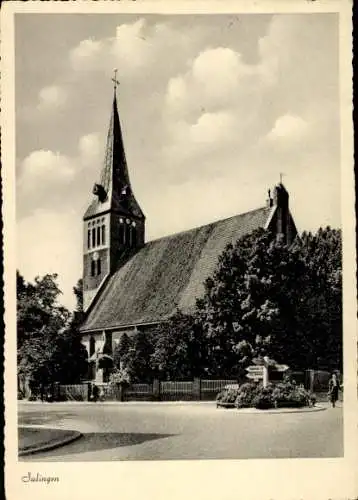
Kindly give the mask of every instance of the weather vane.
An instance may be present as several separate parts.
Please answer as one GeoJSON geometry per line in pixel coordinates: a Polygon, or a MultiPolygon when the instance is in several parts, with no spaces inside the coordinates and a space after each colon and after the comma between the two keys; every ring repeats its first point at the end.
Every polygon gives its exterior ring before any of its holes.
{"type": "Polygon", "coordinates": [[[114,78],[113,76],[112,80],[114,83],[114,91],[116,91],[117,87],[120,83],[117,79],[117,71],[119,70],[115,69],[114,70],[114,78]]]}

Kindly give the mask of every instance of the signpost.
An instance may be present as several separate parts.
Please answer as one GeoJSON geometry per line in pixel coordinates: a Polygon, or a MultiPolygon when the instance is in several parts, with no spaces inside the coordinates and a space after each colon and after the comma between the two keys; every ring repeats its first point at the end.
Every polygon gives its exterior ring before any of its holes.
{"type": "Polygon", "coordinates": [[[249,372],[246,375],[247,378],[252,379],[257,381],[263,379],[263,366],[261,366],[253,365],[248,367],[245,369],[249,372]]]}
{"type": "Polygon", "coordinates": [[[282,364],[278,364],[273,360],[272,360],[267,357],[262,358],[257,358],[253,359],[253,363],[256,363],[246,368],[247,373],[246,377],[253,380],[257,381],[262,380],[264,385],[262,386],[267,387],[269,380],[269,369],[273,371],[281,372],[285,372],[289,369],[288,365],[282,364]]]}

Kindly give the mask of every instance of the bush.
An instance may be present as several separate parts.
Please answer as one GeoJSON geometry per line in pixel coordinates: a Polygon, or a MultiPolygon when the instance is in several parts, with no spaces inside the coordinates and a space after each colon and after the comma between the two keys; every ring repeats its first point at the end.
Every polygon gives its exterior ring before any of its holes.
{"type": "Polygon", "coordinates": [[[109,384],[113,386],[114,385],[115,386],[118,384],[122,384],[123,386],[127,386],[130,384],[131,380],[130,375],[127,369],[123,368],[119,368],[121,369],[117,369],[112,372],[109,378],[109,384]]]}
{"type": "Polygon", "coordinates": [[[314,395],[305,390],[302,386],[298,386],[289,382],[287,383],[278,384],[274,389],[272,394],[275,406],[279,408],[282,407],[290,407],[295,408],[307,406],[313,406],[316,400],[314,395]]]}
{"type": "Polygon", "coordinates": [[[241,385],[238,391],[235,403],[236,408],[247,408],[252,407],[253,403],[253,400],[257,392],[258,388],[258,386],[254,383],[243,383],[245,384],[241,385]]]}
{"type": "Polygon", "coordinates": [[[216,401],[225,404],[230,404],[235,403],[235,408],[248,408],[253,407],[259,409],[282,408],[298,408],[306,406],[314,406],[316,399],[315,395],[305,390],[302,386],[298,386],[294,383],[288,381],[277,384],[270,383],[265,389],[261,383],[258,384],[253,382],[245,383],[237,389],[232,388],[221,391],[217,396],[216,401]]]}
{"type": "Polygon", "coordinates": [[[270,383],[265,389],[261,384],[257,389],[256,394],[253,399],[252,404],[255,408],[260,409],[269,409],[275,407],[275,401],[273,396],[273,392],[274,388],[270,383]]]}
{"type": "Polygon", "coordinates": [[[233,388],[229,389],[226,389],[220,392],[217,396],[216,400],[217,402],[226,403],[235,403],[236,398],[238,393],[238,389],[234,389],[233,388]]]}

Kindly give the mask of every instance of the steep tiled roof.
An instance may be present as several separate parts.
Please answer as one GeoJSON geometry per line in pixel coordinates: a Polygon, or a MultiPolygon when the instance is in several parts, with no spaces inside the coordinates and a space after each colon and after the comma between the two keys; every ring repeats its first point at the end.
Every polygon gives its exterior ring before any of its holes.
{"type": "Polygon", "coordinates": [[[217,264],[218,258],[228,244],[260,227],[264,227],[271,212],[272,208],[262,208],[207,225],[149,242],[111,276],[88,314],[81,331],[86,331],[135,325],[160,321],[171,315],[178,308],[185,312],[190,310],[195,304],[196,299],[203,295],[205,278],[211,276],[217,264]]]}

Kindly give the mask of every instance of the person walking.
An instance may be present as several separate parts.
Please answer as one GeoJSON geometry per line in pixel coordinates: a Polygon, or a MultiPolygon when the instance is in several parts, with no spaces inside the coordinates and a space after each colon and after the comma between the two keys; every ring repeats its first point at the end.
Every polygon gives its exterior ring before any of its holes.
{"type": "Polygon", "coordinates": [[[340,387],[337,375],[336,373],[333,373],[329,381],[329,397],[333,408],[335,408],[338,397],[340,387]]]}

